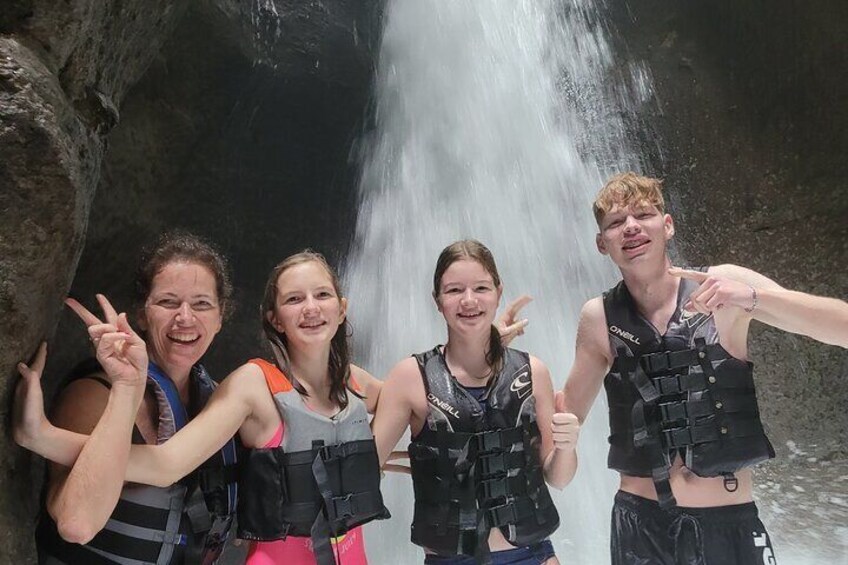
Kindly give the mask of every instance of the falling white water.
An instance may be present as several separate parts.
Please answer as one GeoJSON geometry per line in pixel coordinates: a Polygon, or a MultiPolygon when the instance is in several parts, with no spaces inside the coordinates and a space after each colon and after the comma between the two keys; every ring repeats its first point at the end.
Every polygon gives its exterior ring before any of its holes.
{"type": "MultiPolygon", "coordinates": [[[[590,206],[593,197],[608,175],[640,164],[626,136],[623,118],[652,97],[651,79],[642,67],[633,67],[618,87],[611,77],[614,61],[594,5],[590,0],[461,2],[389,0],[377,77],[375,130],[365,142],[356,243],[345,274],[359,362],[376,374],[384,374],[401,358],[444,342],[446,329],[431,300],[433,266],[441,249],[456,239],[474,237],[493,249],[504,284],[506,301],[526,292],[536,299],[525,311],[531,322],[528,332],[513,345],[528,350],[549,364],[557,388],[562,386],[573,357],[576,322],[583,302],[615,282],[615,271],[594,248],[595,227],[590,206]]],[[[609,514],[617,478],[606,469],[606,407],[601,398],[584,428],[579,449],[581,464],[576,480],[556,499],[563,523],[552,538],[563,563],[601,564],[609,561],[609,514]]],[[[372,563],[421,563],[424,554],[408,541],[413,506],[410,477],[390,474],[384,484],[392,520],[369,526],[366,539],[372,563]]]]}

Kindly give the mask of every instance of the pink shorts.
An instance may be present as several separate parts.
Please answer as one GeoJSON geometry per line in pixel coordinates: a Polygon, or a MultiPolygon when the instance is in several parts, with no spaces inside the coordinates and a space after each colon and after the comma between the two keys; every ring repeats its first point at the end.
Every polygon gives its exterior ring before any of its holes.
{"type": "MultiPolygon", "coordinates": [[[[254,542],[248,554],[246,565],[316,565],[316,561],[312,551],[312,544],[311,539],[302,537],[290,537],[285,540],[269,542],[254,542]]],[[[346,534],[333,540],[333,548],[336,559],[337,565],[367,565],[364,545],[362,527],[357,527],[346,534]]]]}

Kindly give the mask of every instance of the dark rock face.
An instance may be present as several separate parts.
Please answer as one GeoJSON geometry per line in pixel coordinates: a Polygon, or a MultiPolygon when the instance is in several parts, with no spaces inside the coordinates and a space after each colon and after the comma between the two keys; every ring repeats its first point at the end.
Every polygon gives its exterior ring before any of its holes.
{"type": "MultiPolygon", "coordinates": [[[[166,1],[115,5],[90,2],[51,6],[35,2],[13,2],[0,21],[0,207],[0,281],[0,316],[4,321],[0,343],[0,365],[4,377],[0,392],[8,400],[11,386],[15,381],[15,363],[34,352],[36,344],[54,329],[61,302],[71,282],[81,249],[105,147],[105,136],[118,120],[117,108],[128,86],[139,78],[167,34],[170,20],[179,13],[166,1]]],[[[0,495],[0,561],[24,563],[31,552],[31,524],[38,495],[30,476],[30,457],[10,446],[4,433],[2,445],[6,475],[0,495]]]]}

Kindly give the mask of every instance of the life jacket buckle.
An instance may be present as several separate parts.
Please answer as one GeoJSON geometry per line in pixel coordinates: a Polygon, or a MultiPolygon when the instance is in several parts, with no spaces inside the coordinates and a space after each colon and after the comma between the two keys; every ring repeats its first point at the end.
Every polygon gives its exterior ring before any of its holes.
{"type": "Polygon", "coordinates": [[[507,464],[505,454],[506,453],[500,452],[487,455],[481,455],[479,459],[480,468],[483,476],[485,477],[507,472],[507,464]]]}
{"type": "Polygon", "coordinates": [[[492,499],[504,497],[509,493],[508,482],[506,474],[504,473],[499,476],[479,482],[482,493],[482,498],[487,499],[492,499]]]}
{"type": "Polygon", "coordinates": [[[332,504],[333,508],[334,520],[341,519],[345,519],[353,516],[353,511],[351,502],[352,492],[344,496],[332,498],[332,504]]]}
{"type": "Polygon", "coordinates": [[[502,449],[501,434],[499,430],[497,431],[487,431],[476,434],[477,440],[478,452],[483,453],[502,449]]]}
{"type": "Polygon", "coordinates": [[[737,477],[733,474],[725,474],[723,477],[723,481],[724,487],[727,492],[736,492],[738,489],[738,481],[737,477]]]}
{"type": "Polygon", "coordinates": [[[674,428],[663,430],[664,446],[669,449],[685,447],[692,445],[695,443],[692,436],[692,431],[690,427],[678,427],[674,428]]]}

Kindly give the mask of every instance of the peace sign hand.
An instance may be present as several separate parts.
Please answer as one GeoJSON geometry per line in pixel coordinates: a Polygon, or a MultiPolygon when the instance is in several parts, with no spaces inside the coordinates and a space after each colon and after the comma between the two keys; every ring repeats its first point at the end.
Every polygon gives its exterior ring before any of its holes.
{"type": "Polygon", "coordinates": [[[496,325],[501,337],[501,342],[504,347],[508,346],[514,338],[524,334],[524,330],[529,323],[529,319],[523,319],[516,321],[516,317],[522,308],[534,299],[528,295],[521,295],[507,306],[504,312],[498,320],[496,325]]]}
{"type": "Polygon", "coordinates": [[[690,295],[689,300],[684,306],[685,310],[698,312],[708,315],[727,306],[743,309],[751,309],[755,304],[755,290],[749,285],[739,281],[724,277],[713,275],[703,272],[687,270],[675,267],[671,267],[668,272],[672,275],[698,282],[700,286],[690,295]]]}
{"type": "Polygon", "coordinates": [[[97,356],[112,385],[143,386],[147,379],[148,357],[145,342],[134,332],[129,324],[125,313],[118,314],[106,297],[98,293],[97,298],[106,319],[105,323],[74,299],[66,298],[66,304],[86,323],[90,337],[96,348],[97,356]]]}
{"type": "Polygon", "coordinates": [[[65,302],[78,316],[87,326],[90,338],[96,350],[101,337],[105,333],[115,331],[117,326],[118,313],[105,296],[101,294],[95,294],[103,312],[105,321],[103,321],[91,312],[79,302],[72,298],[67,298],[65,302]]]}

